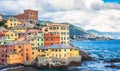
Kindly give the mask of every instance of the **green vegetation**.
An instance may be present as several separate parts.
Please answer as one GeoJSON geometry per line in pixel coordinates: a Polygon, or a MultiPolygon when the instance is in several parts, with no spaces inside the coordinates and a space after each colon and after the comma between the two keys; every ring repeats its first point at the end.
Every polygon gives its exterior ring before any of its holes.
{"type": "Polygon", "coordinates": [[[6,28],[7,28],[6,24],[5,26],[6,20],[2,20],[1,22],[0,20],[0,28],[2,26],[6,28]]]}

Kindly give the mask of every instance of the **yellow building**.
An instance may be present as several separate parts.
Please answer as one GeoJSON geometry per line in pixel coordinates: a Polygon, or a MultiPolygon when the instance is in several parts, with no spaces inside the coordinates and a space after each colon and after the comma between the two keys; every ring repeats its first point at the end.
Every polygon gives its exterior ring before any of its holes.
{"type": "Polygon", "coordinates": [[[13,17],[9,17],[11,18],[8,18],[7,22],[4,24],[8,27],[6,28],[11,28],[17,26],[18,24],[22,24],[19,20],[13,17]]]}
{"type": "Polygon", "coordinates": [[[7,64],[17,64],[21,63],[21,59],[19,54],[15,52],[10,52],[12,53],[8,53],[7,56],[7,64]]]}
{"type": "Polygon", "coordinates": [[[10,28],[14,31],[24,33],[26,32],[26,28],[24,27],[18,26],[20,27],[17,26],[12,28],[10,28]]]}
{"type": "Polygon", "coordinates": [[[5,39],[8,40],[17,40],[18,38],[18,33],[14,31],[10,30],[9,31],[5,33],[5,39]]]}
{"type": "Polygon", "coordinates": [[[55,44],[57,45],[47,46],[49,47],[44,47],[42,46],[38,48],[38,55],[40,55],[42,57],[53,58],[51,57],[62,59],[66,59],[70,57],[79,57],[80,55],[79,54],[79,50],[77,48],[73,47],[60,44],[55,44]]]}
{"type": "Polygon", "coordinates": [[[69,45],[70,44],[69,33],[69,25],[68,24],[64,24],[54,23],[49,23],[51,24],[47,23],[45,27],[42,28],[42,32],[48,32],[48,33],[60,35],[60,44],[69,45]]]}

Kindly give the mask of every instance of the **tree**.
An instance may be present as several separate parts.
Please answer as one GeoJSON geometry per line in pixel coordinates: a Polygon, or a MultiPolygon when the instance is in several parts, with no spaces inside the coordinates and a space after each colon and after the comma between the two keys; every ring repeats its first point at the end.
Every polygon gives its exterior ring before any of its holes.
{"type": "Polygon", "coordinates": [[[6,20],[2,20],[1,22],[0,20],[0,26],[5,26],[6,20]]]}

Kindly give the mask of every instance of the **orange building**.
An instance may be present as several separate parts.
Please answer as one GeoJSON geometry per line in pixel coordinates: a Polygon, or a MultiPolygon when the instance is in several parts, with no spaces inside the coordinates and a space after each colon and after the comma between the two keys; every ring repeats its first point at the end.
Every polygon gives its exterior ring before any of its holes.
{"type": "Polygon", "coordinates": [[[29,10],[24,10],[24,13],[16,15],[13,17],[17,18],[22,21],[27,21],[31,23],[35,23],[35,25],[38,21],[38,11],[27,9],[29,10]]]}
{"type": "Polygon", "coordinates": [[[60,36],[55,34],[53,34],[45,33],[44,36],[44,46],[50,46],[54,44],[60,44],[60,36]]]}
{"type": "Polygon", "coordinates": [[[21,42],[16,46],[15,47],[15,52],[18,52],[20,56],[21,60],[21,64],[22,63],[26,61],[30,61],[32,59],[31,54],[32,51],[30,43],[27,41],[23,41],[21,42]]]}

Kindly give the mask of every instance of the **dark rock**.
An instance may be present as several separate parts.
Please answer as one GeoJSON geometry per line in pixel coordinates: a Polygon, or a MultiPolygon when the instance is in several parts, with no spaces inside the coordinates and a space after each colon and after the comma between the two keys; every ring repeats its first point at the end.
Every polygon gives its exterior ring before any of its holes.
{"type": "Polygon", "coordinates": [[[80,50],[79,53],[81,55],[82,59],[82,61],[85,60],[92,60],[93,58],[85,52],[80,50]]]}
{"type": "Polygon", "coordinates": [[[111,63],[120,62],[120,59],[116,58],[117,59],[106,60],[103,62],[111,63]]]}
{"type": "Polygon", "coordinates": [[[111,68],[120,69],[120,66],[114,65],[106,65],[105,67],[111,68]]]}

